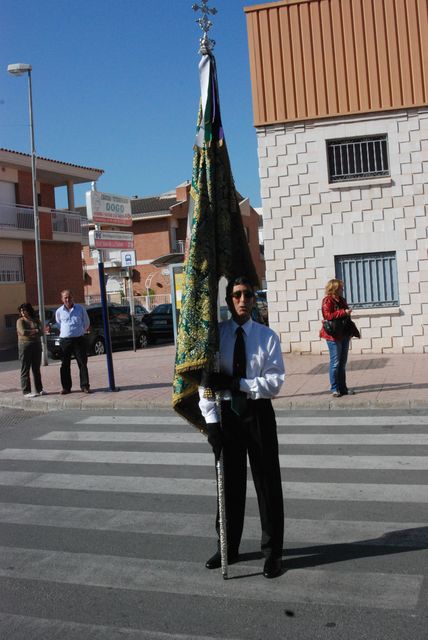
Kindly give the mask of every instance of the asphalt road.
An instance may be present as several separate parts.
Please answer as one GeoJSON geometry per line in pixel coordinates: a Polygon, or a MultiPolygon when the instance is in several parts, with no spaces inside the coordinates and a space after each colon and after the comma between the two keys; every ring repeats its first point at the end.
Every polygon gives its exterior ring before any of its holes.
{"type": "Polygon", "coordinates": [[[259,546],[259,521],[252,483],[248,487],[246,524],[239,563],[230,567],[228,581],[223,580],[219,571],[207,571],[203,564],[215,549],[214,520],[216,505],[213,460],[205,440],[171,412],[69,412],[38,414],[0,410],[0,637],[15,640],[113,640],[211,640],[294,640],[313,639],[428,640],[428,413],[354,411],[349,417],[340,412],[278,413],[280,449],[285,498],[286,534],[283,575],[274,580],[263,579],[259,546]]]}

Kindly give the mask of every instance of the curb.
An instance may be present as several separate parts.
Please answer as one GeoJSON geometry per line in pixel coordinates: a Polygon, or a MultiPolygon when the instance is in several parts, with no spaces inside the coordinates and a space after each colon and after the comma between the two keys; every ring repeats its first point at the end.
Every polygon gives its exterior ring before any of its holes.
{"type": "MultiPolygon", "coordinates": [[[[122,400],[102,398],[69,398],[44,400],[46,399],[25,399],[17,397],[0,399],[0,408],[19,409],[26,411],[35,411],[44,413],[63,410],[82,410],[87,411],[140,409],[151,410],[172,409],[172,404],[163,399],[155,400],[122,400]]],[[[351,412],[362,410],[378,410],[393,409],[406,411],[415,410],[428,410],[428,400],[421,399],[407,400],[400,399],[392,400],[377,399],[373,401],[369,400],[346,399],[346,403],[338,399],[334,400],[325,398],[313,399],[309,401],[302,398],[298,400],[283,398],[276,398],[273,403],[275,409],[297,411],[307,410],[340,411],[347,410],[351,412]]]]}

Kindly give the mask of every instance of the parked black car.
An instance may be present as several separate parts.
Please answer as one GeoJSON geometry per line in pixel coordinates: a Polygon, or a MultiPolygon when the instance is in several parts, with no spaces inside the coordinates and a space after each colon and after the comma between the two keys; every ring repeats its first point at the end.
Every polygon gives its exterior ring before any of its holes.
{"type": "MultiPolygon", "coordinates": [[[[110,336],[113,349],[120,346],[132,346],[133,342],[132,331],[132,322],[128,307],[115,305],[108,306],[109,316],[110,336]]],[[[90,355],[100,355],[105,353],[105,343],[103,322],[102,315],[102,308],[100,304],[95,304],[86,308],[90,321],[90,327],[89,331],[85,336],[87,347],[87,353],[90,355]]],[[[47,338],[48,351],[52,358],[61,358],[61,351],[59,335],[59,326],[55,323],[50,323],[47,338]]],[[[139,348],[145,348],[148,344],[148,330],[146,325],[135,321],[136,346],[139,348]]]]}
{"type": "MultiPolygon", "coordinates": [[[[134,306],[134,317],[137,322],[145,322],[145,318],[149,313],[149,311],[144,306],[139,303],[135,303],[134,306]]],[[[123,305],[127,310],[128,313],[130,313],[130,309],[129,305],[123,305]]]]}
{"type": "Polygon", "coordinates": [[[148,338],[150,343],[154,343],[159,339],[173,340],[174,338],[173,318],[172,311],[172,303],[165,303],[157,306],[147,315],[144,318],[144,324],[146,324],[148,328],[148,338]]]}
{"type": "Polygon", "coordinates": [[[269,324],[268,317],[268,313],[267,290],[257,290],[256,293],[256,305],[259,311],[261,319],[261,322],[267,325],[269,324]]]}

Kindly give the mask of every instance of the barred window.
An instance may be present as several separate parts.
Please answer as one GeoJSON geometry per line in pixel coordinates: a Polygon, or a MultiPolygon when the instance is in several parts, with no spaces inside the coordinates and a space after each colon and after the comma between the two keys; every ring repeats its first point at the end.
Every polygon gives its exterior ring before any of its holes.
{"type": "Polygon", "coordinates": [[[397,266],[395,251],[378,253],[337,256],[335,258],[336,277],[344,282],[344,295],[349,305],[355,308],[367,308],[393,306],[399,306],[397,266]]]}
{"type": "Polygon", "coordinates": [[[355,180],[381,176],[390,176],[388,152],[387,134],[375,136],[333,140],[327,141],[327,151],[329,178],[330,183],[355,180]]]}
{"type": "Polygon", "coordinates": [[[22,256],[4,255],[0,255],[0,283],[16,283],[24,281],[23,268],[23,260],[22,256]]]}
{"type": "Polygon", "coordinates": [[[3,317],[5,317],[5,328],[11,330],[16,330],[16,323],[19,317],[19,314],[7,314],[3,317]]]}

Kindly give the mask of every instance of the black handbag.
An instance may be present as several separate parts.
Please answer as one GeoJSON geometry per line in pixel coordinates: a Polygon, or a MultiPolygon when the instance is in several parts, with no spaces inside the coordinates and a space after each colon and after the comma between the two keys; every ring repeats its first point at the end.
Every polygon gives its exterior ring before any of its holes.
{"type": "Polygon", "coordinates": [[[327,320],[323,320],[323,327],[326,333],[332,337],[336,338],[344,336],[345,322],[344,322],[345,318],[336,318],[338,319],[327,320]]]}
{"type": "Polygon", "coordinates": [[[323,320],[323,328],[327,334],[334,338],[341,338],[345,336],[355,337],[360,338],[360,334],[355,324],[348,315],[343,317],[330,320],[323,320]]]}

